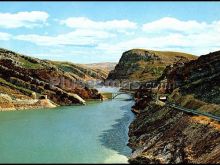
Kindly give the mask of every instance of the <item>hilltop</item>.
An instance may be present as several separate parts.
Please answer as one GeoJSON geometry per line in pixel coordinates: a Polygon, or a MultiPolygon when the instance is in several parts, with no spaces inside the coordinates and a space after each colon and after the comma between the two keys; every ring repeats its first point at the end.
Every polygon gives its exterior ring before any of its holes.
{"type": "Polygon", "coordinates": [[[193,55],[185,53],[178,52],[164,51],[159,51],[140,49],[133,49],[123,53],[121,58],[113,71],[110,72],[107,79],[111,79],[113,80],[117,79],[144,80],[154,80],[160,77],[166,67],[167,66],[179,61],[185,62],[190,60],[194,60],[198,58],[197,57],[193,55]]]}

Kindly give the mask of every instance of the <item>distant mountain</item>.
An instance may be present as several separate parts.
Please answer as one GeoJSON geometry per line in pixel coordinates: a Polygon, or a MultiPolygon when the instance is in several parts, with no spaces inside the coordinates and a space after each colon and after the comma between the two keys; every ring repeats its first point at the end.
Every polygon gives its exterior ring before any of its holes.
{"type": "Polygon", "coordinates": [[[94,69],[99,72],[106,74],[106,78],[107,76],[108,75],[110,71],[114,70],[115,67],[117,63],[111,62],[104,62],[102,63],[98,63],[84,64],[79,64],[82,66],[86,66],[90,68],[94,69]]]}
{"type": "Polygon", "coordinates": [[[107,78],[108,79],[113,79],[111,80],[120,79],[141,80],[154,80],[161,76],[165,68],[169,65],[179,61],[183,61],[183,62],[195,59],[197,59],[197,57],[193,55],[185,53],[178,52],[164,51],[158,51],[139,49],[133,49],[123,53],[121,58],[119,62],[116,66],[114,70],[110,72],[107,78]]]}

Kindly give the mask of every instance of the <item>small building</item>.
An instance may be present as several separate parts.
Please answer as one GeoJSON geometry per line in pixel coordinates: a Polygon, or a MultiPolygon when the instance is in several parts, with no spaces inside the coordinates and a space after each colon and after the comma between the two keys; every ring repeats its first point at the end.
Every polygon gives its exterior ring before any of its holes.
{"type": "Polygon", "coordinates": [[[167,96],[159,96],[159,100],[162,101],[167,101],[167,96]]]}

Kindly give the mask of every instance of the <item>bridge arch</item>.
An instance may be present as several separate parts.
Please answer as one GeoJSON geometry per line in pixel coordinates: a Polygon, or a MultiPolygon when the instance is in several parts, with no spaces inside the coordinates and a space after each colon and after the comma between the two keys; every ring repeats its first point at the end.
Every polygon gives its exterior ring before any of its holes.
{"type": "Polygon", "coordinates": [[[130,93],[122,92],[118,93],[112,93],[112,99],[115,99],[117,96],[125,94],[131,96],[132,97],[134,96],[130,93]]]}

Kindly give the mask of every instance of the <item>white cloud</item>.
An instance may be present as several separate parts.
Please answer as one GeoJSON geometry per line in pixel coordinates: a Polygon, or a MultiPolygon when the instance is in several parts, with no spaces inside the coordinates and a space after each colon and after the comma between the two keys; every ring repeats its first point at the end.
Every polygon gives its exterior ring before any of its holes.
{"type": "Polygon", "coordinates": [[[169,17],[165,17],[158,20],[144,24],[142,27],[143,31],[150,33],[156,32],[160,32],[169,31],[167,32],[174,31],[181,32],[194,33],[198,33],[203,31],[209,27],[209,26],[211,26],[204,22],[199,22],[194,20],[182,21],[175,18],[169,17]]]}
{"type": "Polygon", "coordinates": [[[84,30],[77,30],[69,33],[63,34],[61,34],[56,36],[40,35],[33,34],[23,35],[18,35],[14,37],[14,39],[26,41],[34,43],[38,45],[48,46],[65,45],[88,45],[92,45],[96,44],[101,41],[108,38],[114,37],[115,35],[104,31],[100,31],[84,30]]]}
{"type": "Polygon", "coordinates": [[[1,32],[0,33],[0,40],[5,40],[3,41],[10,40],[11,39],[11,35],[7,33],[1,32]]]}
{"type": "Polygon", "coordinates": [[[7,28],[15,28],[24,27],[29,28],[37,26],[42,26],[42,24],[45,24],[49,16],[48,13],[41,11],[33,11],[29,12],[25,12],[9,13],[0,13],[0,27],[7,28]]]}
{"type": "Polygon", "coordinates": [[[113,53],[119,53],[134,48],[143,48],[148,49],[178,51],[186,52],[199,55],[204,54],[215,51],[220,49],[220,21],[214,21],[209,23],[205,22],[199,22],[194,20],[190,20],[184,21],[169,17],[165,17],[155,21],[147,23],[142,26],[143,31],[142,31],[141,35],[136,35],[136,37],[131,39],[122,41],[114,44],[104,43],[99,44],[97,48],[106,52],[113,53]]]}
{"type": "Polygon", "coordinates": [[[129,29],[136,29],[137,27],[136,23],[128,20],[119,20],[101,21],[94,21],[88,18],[84,17],[71,17],[64,20],[61,20],[60,23],[72,28],[81,29],[90,29],[107,30],[115,30],[117,31],[129,29]]]}
{"type": "Polygon", "coordinates": [[[204,54],[215,51],[220,49],[220,34],[219,36],[220,28],[220,21],[214,21],[210,23],[204,22],[198,22],[193,20],[189,21],[181,21],[177,19],[173,18],[166,18],[168,17],[151,22],[147,23],[143,25],[143,32],[139,35],[134,38],[113,44],[103,43],[104,44],[99,44],[97,48],[107,52],[116,53],[122,52],[134,48],[143,48],[148,49],[178,51],[186,52],[199,55],[204,54]]]}

